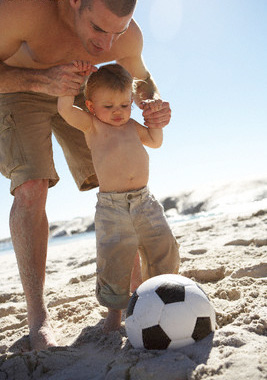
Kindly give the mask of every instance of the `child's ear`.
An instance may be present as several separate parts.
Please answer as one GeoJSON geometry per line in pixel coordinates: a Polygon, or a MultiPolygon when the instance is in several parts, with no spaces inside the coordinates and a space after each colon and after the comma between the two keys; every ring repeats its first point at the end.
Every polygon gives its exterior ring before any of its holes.
{"type": "Polygon", "coordinates": [[[86,100],[85,103],[90,113],[94,115],[95,113],[95,112],[92,101],[90,100],[86,100]]]}

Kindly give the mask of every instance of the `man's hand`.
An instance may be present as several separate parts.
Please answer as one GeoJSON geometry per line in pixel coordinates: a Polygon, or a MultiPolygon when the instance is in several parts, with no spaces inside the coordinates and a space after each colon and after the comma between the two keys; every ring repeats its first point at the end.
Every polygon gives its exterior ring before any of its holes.
{"type": "Polygon", "coordinates": [[[40,70],[38,74],[39,78],[39,82],[38,86],[40,86],[39,91],[53,96],[62,96],[71,95],[73,96],[78,95],[81,85],[84,83],[85,79],[84,77],[90,75],[92,72],[97,71],[97,68],[86,61],[74,61],[69,64],[55,66],[45,70],[40,70]]]}
{"type": "Polygon", "coordinates": [[[149,99],[141,102],[140,108],[143,110],[142,116],[143,115],[145,121],[144,124],[145,125],[149,128],[156,128],[154,129],[166,127],[165,126],[170,122],[171,115],[171,111],[169,103],[161,100],[160,99],[154,100],[149,99]]]}

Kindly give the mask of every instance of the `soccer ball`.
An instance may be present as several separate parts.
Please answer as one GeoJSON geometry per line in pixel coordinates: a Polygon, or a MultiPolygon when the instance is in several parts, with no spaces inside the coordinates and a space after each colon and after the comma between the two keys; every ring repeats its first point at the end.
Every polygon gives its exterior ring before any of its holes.
{"type": "Polygon", "coordinates": [[[202,339],[215,330],[215,312],[207,296],[201,288],[193,281],[180,275],[172,274],[165,274],[150,278],[138,287],[132,296],[129,302],[126,315],[125,324],[126,332],[130,342],[134,348],[159,349],[180,348],[186,346],[202,339]]]}

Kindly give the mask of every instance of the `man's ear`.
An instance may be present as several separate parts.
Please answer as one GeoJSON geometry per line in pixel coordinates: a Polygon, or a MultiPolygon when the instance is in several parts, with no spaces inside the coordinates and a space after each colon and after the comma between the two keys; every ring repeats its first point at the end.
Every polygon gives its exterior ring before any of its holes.
{"type": "Polygon", "coordinates": [[[92,101],[90,100],[86,100],[85,102],[86,106],[91,114],[95,115],[95,112],[92,101]]]}

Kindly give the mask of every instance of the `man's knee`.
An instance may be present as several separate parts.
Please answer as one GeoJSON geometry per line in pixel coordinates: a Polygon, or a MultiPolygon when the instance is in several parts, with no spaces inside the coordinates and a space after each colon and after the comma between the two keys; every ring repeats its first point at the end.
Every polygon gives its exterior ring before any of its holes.
{"type": "Polygon", "coordinates": [[[24,205],[24,207],[31,207],[31,205],[36,205],[39,203],[45,203],[46,201],[47,194],[48,188],[48,180],[46,179],[39,179],[37,180],[30,180],[19,186],[15,189],[14,193],[15,201],[20,203],[24,205]]]}

